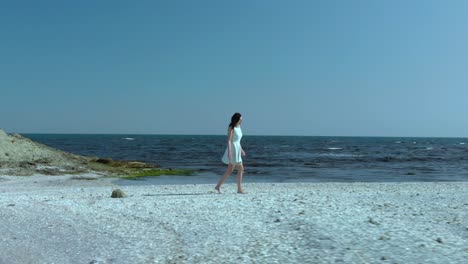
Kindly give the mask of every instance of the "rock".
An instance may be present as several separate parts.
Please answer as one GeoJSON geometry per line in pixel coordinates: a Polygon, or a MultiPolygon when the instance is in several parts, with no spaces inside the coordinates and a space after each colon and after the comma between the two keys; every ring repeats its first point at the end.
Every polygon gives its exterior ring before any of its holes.
{"type": "Polygon", "coordinates": [[[368,222],[375,225],[380,225],[380,223],[369,217],[369,218],[368,222]]]}
{"type": "Polygon", "coordinates": [[[441,238],[437,238],[435,241],[439,243],[443,243],[443,240],[441,238]]]}
{"type": "Polygon", "coordinates": [[[95,176],[74,176],[69,179],[76,180],[96,180],[99,178],[95,176]]]}
{"type": "Polygon", "coordinates": [[[41,167],[45,165],[60,168],[64,167],[67,164],[74,164],[86,162],[88,158],[64,152],[33,141],[18,134],[10,135],[1,130],[0,131],[0,163],[11,170],[8,175],[15,175],[26,176],[34,174],[45,174],[49,175],[64,174],[62,171],[41,171],[41,167]]]}
{"type": "Polygon", "coordinates": [[[133,168],[135,169],[156,168],[160,166],[148,164],[143,162],[135,161],[121,161],[115,160],[108,158],[98,158],[91,160],[94,162],[107,165],[112,167],[119,168],[133,168]]]}
{"type": "Polygon", "coordinates": [[[41,158],[34,161],[36,163],[48,164],[51,163],[51,160],[48,158],[41,158]]]}
{"type": "Polygon", "coordinates": [[[386,256],[383,256],[382,255],[381,260],[387,260],[390,259],[386,256]]]}
{"type": "Polygon", "coordinates": [[[104,158],[100,158],[96,160],[95,161],[95,162],[105,164],[109,164],[113,162],[113,160],[111,159],[104,158]]]}
{"type": "Polygon", "coordinates": [[[114,190],[113,189],[111,196],[111,198],[122,198],[126,197],[126,195],[122,190],[118,189],[114,190]]]}
{"type": "Polygon", "coordinates": [[[34,174],[51,175],[60,175],[85,173],[91,171],[102,171],[110,174],[117,175],[128,174],[126,168],[131,172],[147,168],[156,168],[157,165],[152,165],[137,161],[115,161],[109,158],[94,158],[71,154],[31,140],[18,134],[11,135],[6,133],[0,129],[0,167],[10,169],[7,171],[5,170],[1,173],[8,173],[8,175],[23,176],[29,176],[34,174]]]}
{"type": "Polygon", "coordinates": [[[42,169],[37,169],[36,171],[41,174],[46,175],[55,175],[60,174],[60,171],[56,169],[50,168],[46,168],[42,169]]]}
{"type": "Polygon", "coordinates": [[[24,168],[31,168],[36,166],[36,163],[31,162],[27,161],[22,161],[18,163],[19,167],[24,168]]]}
{"type": "Polygon", "coordinates": [[[379,240],[390,240],[390,237],[384,235],[380,237],[379,240]]]}
{"type": "Polygon", "coordinates": [[[141,162],[133,161],[131,161],[127,163],[127,167],[132,168],[148,168],[153,167],[145,163],[141,162]]]}

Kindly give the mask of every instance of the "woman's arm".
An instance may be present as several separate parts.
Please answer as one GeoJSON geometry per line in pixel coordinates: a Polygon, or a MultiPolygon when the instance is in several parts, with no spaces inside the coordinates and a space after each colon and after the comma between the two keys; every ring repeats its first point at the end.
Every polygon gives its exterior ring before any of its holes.
{"type": "Polygon", "coordinates": [[[232,141],[233,133],[233,129],[230,127],[228,130],[228,139],[227,143],[228,149],[228,157],[230,161],[231,159],[231,149],[232,141]]]}

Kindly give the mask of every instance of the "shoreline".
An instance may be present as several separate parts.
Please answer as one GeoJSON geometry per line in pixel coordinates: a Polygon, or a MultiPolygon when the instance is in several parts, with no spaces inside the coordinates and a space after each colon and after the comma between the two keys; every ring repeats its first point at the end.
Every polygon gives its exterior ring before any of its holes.
{"type": "Polygon", "coordinates": [[[236,194],[235,184],[227,183],[222,187],[223,194],[216,194],[212,184],[116,186],[109,177],[92,180],[73,180],[71,176],[38,176],[16,177],[0,176],[1,239],[0,263],[216,263],[223,262],[232,263],[273,262],[292,263],[341,261],[347,263],[462,263],[468,261],[468,182],[370,183],[245,183],[246,195],[236,194]],[[119,188],[129,196],[122,199],[110,199],[111,191],[119,188]]]}

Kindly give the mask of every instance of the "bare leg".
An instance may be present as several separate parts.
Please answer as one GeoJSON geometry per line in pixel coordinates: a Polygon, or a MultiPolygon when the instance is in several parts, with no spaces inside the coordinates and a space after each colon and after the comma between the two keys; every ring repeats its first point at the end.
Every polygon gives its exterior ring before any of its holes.
{"type": "Polygon", "coordinates": [[[220,191],[221,186],[224,182],[230,175],[233,172],[234,168],[234,164],[229,164],[227,169],[225,173],[219,181],[215,188],[216,191],[218,191],[218,193],[222,193],[220,191]]]}
{"type": "Polygon", "coordinates": [[[236,192],[243,194],[245,193],[242,188],[242,181],[244,168],[242,163],[237,164],[237,166],[238,171],[237,174],[237,179],[238,191],[236,192]]]}

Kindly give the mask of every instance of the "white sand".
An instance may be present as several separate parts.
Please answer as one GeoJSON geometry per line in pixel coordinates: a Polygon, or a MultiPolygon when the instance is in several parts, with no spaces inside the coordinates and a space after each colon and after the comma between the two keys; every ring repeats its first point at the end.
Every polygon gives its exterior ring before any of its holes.
{"type": "Polygon", "coordinates": [[[336,263],[468,263],[468,183],[322,183],[292,184],[245,184],[246,195],[238,195],[234,184],[223,185],[224,194],[214,194],[215,178],[212,185],[181,185],[135,186],[121,187],[129,196],[122,199],[110,198],[111,191],[116,188],[110,180],[73,180],[68,176],[50,176],[14,177],[0,176],[0,263],[336,263]]]}

